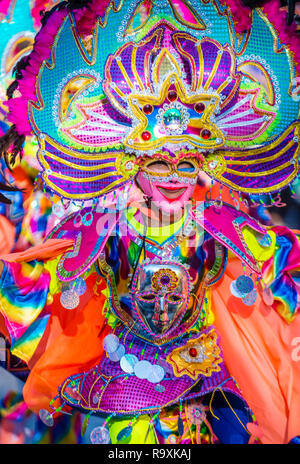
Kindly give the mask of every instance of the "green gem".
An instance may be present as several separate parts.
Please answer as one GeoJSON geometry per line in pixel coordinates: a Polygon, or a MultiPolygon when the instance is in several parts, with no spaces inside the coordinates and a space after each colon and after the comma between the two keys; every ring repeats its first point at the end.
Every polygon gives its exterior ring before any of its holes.
{"type": "Polygon", "coordinates": [[[180,127],[182,123],[183,118],[181,113],[178,109],[172,108],[171,108],[164,113],[163,118],[164,125],[170,128],[171,129],[176,129],[180,127]]]}

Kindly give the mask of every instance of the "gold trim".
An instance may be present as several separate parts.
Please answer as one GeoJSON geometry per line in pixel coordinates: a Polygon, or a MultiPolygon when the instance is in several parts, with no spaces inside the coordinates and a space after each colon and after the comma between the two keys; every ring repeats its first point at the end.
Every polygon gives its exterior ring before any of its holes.
{"type": "MultiPolygon", "coordinates": [[[[138,83],[141,90],[144,91],[145,89],[145,88],[141,79],[136,69],[136,66],[132,66],[132,71],[136,80],[138,83]]],[[[132,62],[135,63],[136,63],[136,56],[138,48],[137,47],[133,47],[132,54],[132,62]]]]}
{"type": "Polygon", "coordinates": [[[186,6],[197,21],[199,25],[194,25],[191,23],[185,20],[182,16],[178,14],[177,10],[174,8],[172,0],[169,0],[169,5],[170,5],[174,15],[175,19],[182,24],[187,27],[196,30],[206,30],[206,25],[204,21],[200,16],[191,6],[186,4],[184,0],[183,2],[185,6],[186,6]],[[198,16],[200,17],[198,19],[197,15],[198,16]]]}
{"type": "MultiPolygon", "coordinates": [[[[224,50],[221,48],[222,54],[218,54],[215,60],[213,67],[207,80],[203,88],[205,89],[203,90],[208,90],[209,87],[212,81],[215,76],[217,69],[220,63],[221,59],[223,55],[224,50]]],[[[228,84],[227,82],[225,86],[229,85],[228,84]]],[[[219,94],[219,89],[217,91],[219,94]]],[[[222,87],[223,83],[221,86],[222,87]]]]}
{"type": "MultiPolygon", "coordinates": [[[[259,177],[264,176],[278,172],[287,167],[291,165],[290,161],[284,164],[279,166],[276,168],[269,170],[258,172],[248,172],[242,173],[233,169],[231,169],[227,168],[226,171],[227,173],[231,173],[237,175],[241,177],[259,177]]],[[[299,164],[297,163],[295,163],[295,166],[299,164]]]]}
{"type": "Polygon", "coordinates": [[[255,148],[248,150],[234,150],[230,152],[219,150],[218,153],[226,154],[231,157],[255,156],[258,154],[264,153],[267,151],[265,150],[270,150],[279,145],[290,133],[295,128],[295,132],[294,136],[298,136],[300,129],[300,122],[296,121],[297,122],[293,122],[276,140],[277,141],[272,142],[267,146],[263,146],[256,148],[255,148]]]}

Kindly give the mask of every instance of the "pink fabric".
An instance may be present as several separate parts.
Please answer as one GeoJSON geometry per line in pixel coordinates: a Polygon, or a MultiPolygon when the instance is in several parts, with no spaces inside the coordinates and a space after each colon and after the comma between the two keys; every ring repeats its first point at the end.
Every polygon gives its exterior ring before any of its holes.
{"type": "Polygon", "coordinates": [[[219,333],[226,364],[229,370],[237,382],[245,398],[253,412],[263,434],[261,441],[266,444],[280,444],[287,443],[292,438],[300,434],[300,417],[299,413],[300,395],[300,346],[300,315],[297,315],[291,324],[286,323],[277,312],[263,303],[260,297],[254,305],[250,307],[243,304],[241,300],[231,295],[230,284],[239,275],[243,273],[241,262],[232,258],[229,262],[222,280],[212,290],[212,308],[216,318],[215,325],[219,333]]]}

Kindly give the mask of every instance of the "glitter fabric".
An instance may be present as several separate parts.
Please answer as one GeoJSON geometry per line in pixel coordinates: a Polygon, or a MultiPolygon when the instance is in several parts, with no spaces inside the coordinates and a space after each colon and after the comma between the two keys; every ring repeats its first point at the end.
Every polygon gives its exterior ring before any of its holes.
{"type": "MultiPolygon", "coordinates": [[[[165,377],[159,384],[165,388],[161,392],[149,380],[139,378],[133,374],[125,374],[118,362],[113,362],[105,355],[99,364],[85,373],[73,376],[65,380],[60,389],[60,395],[68,404],[90,410],[109,413],[127,414],[139,412],[155,412],[163,407],[176,403],[180,399],[185,400],[205,395],[221,385],[223,389],[236,393],[238,391],[223,362],[214,372],[207,376],[199,375],[196,380],[186,375],[176,377],[171,369],[165,373],[165,377]],[[67,393],[71,385],[76,386],[76,391],[80,392],[80,399],[76,400],[67,393]]],[[[164,360],[176,348],[185,346],[188,339],[190,344],[196,334],[190,338],[184,337],[174,343],[168,344],[160,349],[150,344],[144,342],[128,332],[122,333],[123,329],[117,328],[114,333],[118,336],[125,347],[126,353],[132,354],[141,359],[149,361],[155,364],[164,360]]]]}

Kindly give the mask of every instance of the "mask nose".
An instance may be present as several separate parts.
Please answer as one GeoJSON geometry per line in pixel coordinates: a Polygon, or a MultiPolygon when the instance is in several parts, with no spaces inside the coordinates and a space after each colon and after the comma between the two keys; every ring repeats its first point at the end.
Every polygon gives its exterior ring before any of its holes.
{"type": "Polygon", "coordinates": [[[168,313],[168,309],[165,301],[165,297],[164,296],[160,296],[156,301],[154,313],[152,320],[157,323],[161,322],[165,322],[165,323],[169,321],[168,313]]]}

